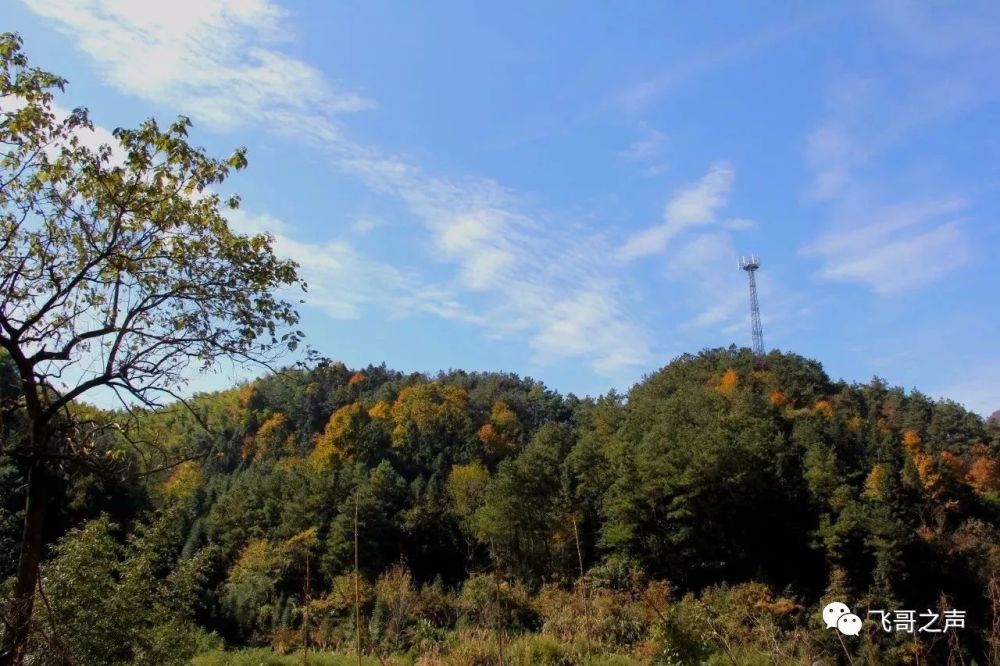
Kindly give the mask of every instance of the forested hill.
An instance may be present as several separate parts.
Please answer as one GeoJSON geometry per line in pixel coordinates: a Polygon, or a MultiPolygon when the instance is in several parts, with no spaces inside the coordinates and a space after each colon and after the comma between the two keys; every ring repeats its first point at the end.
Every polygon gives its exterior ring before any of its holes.
{"type": "MultiPolygon", "coordinates": [[[[817,362],[777,351],[760,360],[734,347],[681,356],[622,395],[613,393],[594,399],[560,395],[536,381],[509,374],[453,371],[430,377],[373,366],[356,370],[334,363],[280,373],[231,390],[199,396],[191,403],[198,418],[179,408],[142,416],[147,437],[189,461],[150,476],[108,482],[95,473],[67,485],[53,531],[78,526],[52,548],[44,575],[67,635],[87,638],[94,622],[137,622],[136,635],[167,625],[172,647],[194,651],[221,638],[229,645],[297,646],[305,621],[314,645],[350,647],[354,637],[354,521],[357,514],[365,643],[386,653],[419,650],[463,626],[494,626],[483,609],[499,603],[505,632],[541,630],[563,641],[581,640],[572,625],[588,615],[587,639],[620,651],[667,652],[690,664],[723,647],[703,637],[725,625],[727,613],[754,612],[784,640],[798,631],[792,651],[836,641],[818,622],[819,600],[835,596],[863,608],[963,608],[969,625],[959,637],[970,654],[984,653],[992,620],[987,590],[1000,565],[1000,427],[955,405],[874,381],[862,385],[831,381],[817,362]],[[127,584],[159,601],[153,610],[109,605],[127,584]],[[587,606],[570,594],[583,580],[587,606]],[[310,619],[301,612],[308,587],[310,619]],[[138,566],[141,581],[126,575],[138,566]]],[[[15,464],[4,467],[2,537],[11,543],[18,503],[15,464]]],[[[913,636],[874,635],[889,663],[912,642],[913,636]]],[[[746,650],[769,642],[734,619],[733,631],[746,650]]],[[[14,562],[5,555],[0,580],[10,575],[14,562]]],[[[925,655],[949,647],[927,644],[925,655]]]]}

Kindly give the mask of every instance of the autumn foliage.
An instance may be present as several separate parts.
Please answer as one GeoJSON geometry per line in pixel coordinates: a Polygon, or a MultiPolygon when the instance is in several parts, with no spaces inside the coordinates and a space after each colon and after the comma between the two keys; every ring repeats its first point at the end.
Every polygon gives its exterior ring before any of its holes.
{"type": "Polygon", "coordinates": [[[371,417],[362,404],[354,402],[336,410],[329,418],[323,432],[315,440],[315,444],[309,458],[309,463],[316,467],[321,467],[330,461],[335,456],[351,459],[355,456],[364,427],[370,422],[371,417]]]}
{"type": "MultiPolygon", "coordinates": [[[[1000,436],[953,403],[938,402],[878,383],[851,385],[830,381],[814,361],[774,353],[763,363],[740,351],[716,350],[678,359],[635,386],[626,396],[611,393],[598,399],[563,397],[536,382],[507,375],[454,372],[427,378],[370,366],[357,372],[337,363],[260,379],[250,388],[198,399],[216,427],[203,458],[157,475],[150,501],[184,512],[171,548],[213,556],[204,629],[224,633],[230,645],[296,651],[306,635],[312,648],[344,652],[355,646],[354,587],[357,581],[362,643],[370,653],[420,655],[424,662],[499,663],[499,637],[510,663],[544,663],[554,653],[565,663],[581,663],[588,640],[594,654],[627,654],[628,663],[653,663],[666,653],[677,663],[834,663],[842,648],[812,626],[813,611],[831,594],[878,604],[936,607],[943,589],[953,604],[990,616],[976,592],[1000,566],[1000,436]],[[354,576],[354,512],[358,514],[359,579],[354,576]],[[306,617],[307,561],[310,593],[306,617]]],[[[889,636],[877,644],[882,663],[900,663],[915,648],[889,636]]],[[[183,442],[194,430],[165,416],[155,425],[168,441],[183,442]]],[[[919,642],[923,663],[948,663],[945,643],[919,642]]],[[[970,619],[969,636],[983,636],[988,625],[970,619]]],[[[977,643],[962,644],[969,664],[977,643]]]]}
{"type": "Polygon", "coordinates": [[[491,409],[489,420],[480,427],[477,434],[483,446],[483,451],[488,459],[494,460],[510,455],[520,442],[521,434],[521,429],[516,415],[504,401],[495,401],[491,409]]]}
{"type": "Polygon", "coordinates": [[[246,442],[244,449],[244,457],[251,457],[259,461],[267,457],[279,457],[293,454],[295,446],[290,424],[286,416],[279,411],[270,416],[262,423],[253,437],[246,442]]]}
{"type": "Polygon", "coordinates": [[[977,455],[973,460],[966,476],[966,481],[976,492],[982,495],[1000,493],[1000,462],[997,458],[987,455],[977,455]]]}
{"type": "Polygon", "coordinates": [[[716,387],[716,390],[725,395],[730,395],[738,385],[739,381],[738,375],[735,369],[730,368],[723,373],[721,378],[716,387]]]}

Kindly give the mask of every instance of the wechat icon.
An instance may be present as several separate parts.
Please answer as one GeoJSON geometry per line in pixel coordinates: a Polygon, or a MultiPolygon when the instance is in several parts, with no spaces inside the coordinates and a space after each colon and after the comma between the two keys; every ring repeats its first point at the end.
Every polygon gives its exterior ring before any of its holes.
{"type": "Polygon", "coordinates": [[[860,634],[862,626],[862,622],[860,617],[852,613],[849,607],[845,604],[841,602],[833,602],[826,605],[823,610],[822,615],[827,628],[835,628],[842,634],[850,636],[856,636],[860,634]]]}

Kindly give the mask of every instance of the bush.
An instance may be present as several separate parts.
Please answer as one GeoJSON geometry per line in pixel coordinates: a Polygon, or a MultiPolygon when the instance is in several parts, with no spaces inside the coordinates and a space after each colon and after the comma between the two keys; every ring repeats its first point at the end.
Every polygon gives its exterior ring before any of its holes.
{"type": "MultiPolygon", "coordinates": [[[[249,649],[232,652],[218,650],[197,655],[191,662],[191,666],[300,666],[303,662],[303,656],[301,652],[284,655],[278,655],[267,649],[249,649]]],[[[356,656],[351,655],[338,655],[309,652],[309,666],[357,666],[356,656]]],[[[364,666],[377,666],[380,662],[374,657],[364,657],[362,661],[364,666]]]]}
{"type": "Polygon", "coordinates": [[[197,591],[205,579],[206,555],[204,551],[183,561],[174,561],[163,544],[164,537],[171,538],[176,527],[175,516],[167,512],[123,546],[114,539],[115,526],[105,517],[95,519],[70,532],[53,547],[53,556],[42,568],[45,595],[41,600],[45,612],[36,612],[33,630],[31,662],[38,665],[71,663],[112,665],[119,664],[155,665],[184,664],[196,653],[219,645],[219,640],[196,625],[193,619],[197,591]]]}
{"type": "Polygon", "coordinates": [[[582,655],[576,655],[568,647],[553,637],[542,634],[527,634],[519,637],[512,642],[509,649],[509,660],[511,664],[516,664],[548,666],[571,666],[578,663],[584,663],[582,655]]]}
{"type": "Polygon", "coordinates": [[[408,649],[411,629],[415,621],[418,608],[418,597],[410,573],[403,565],[397,564],[384,573],[378,580],[375,586],[375,602],[369,626],[372,639],[377,641],[383,653],[393,653],[408,649]]]}
{"type": "Polygon", "coordinates": [[[492,629],[502,628],[506,632],[517,633],[536,629],[539,624],[539,619],[532,605],[532,600],[525,586],[519,582],[512,583],[494,575],[473,575],[463,585],[461,598],[464,620],[469,626],[492,629]]]}

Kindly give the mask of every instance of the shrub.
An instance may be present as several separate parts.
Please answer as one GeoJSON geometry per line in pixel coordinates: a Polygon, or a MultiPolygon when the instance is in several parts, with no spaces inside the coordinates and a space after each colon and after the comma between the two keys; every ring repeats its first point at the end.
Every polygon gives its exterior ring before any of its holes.
{"type": "Polygon", "coordinates": [[[538,617],[532,605],[530,596],[525,586],[519,582],[512,583],[497,576],[480,574],[471,576],[463,586],[461,596],[463,620],[473,627],[494,629],[501,628],[506,632],[516,633],[537,628],[538,624],[538,617]]]}

